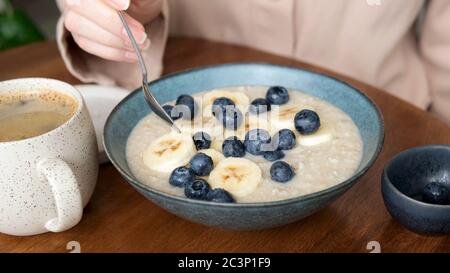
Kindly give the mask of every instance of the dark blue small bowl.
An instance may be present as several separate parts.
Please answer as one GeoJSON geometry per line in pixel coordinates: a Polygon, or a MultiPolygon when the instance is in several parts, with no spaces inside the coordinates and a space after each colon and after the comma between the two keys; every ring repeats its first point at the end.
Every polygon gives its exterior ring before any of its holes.
{"type": "Polygon", "coordinates": [[[136,124],[144,117],[150,113],[149,107],[146,103],[141,89],[135,91],[125,98],[111,113],[106,123],[104,131],[104,144],[106,152],[111,161],[125,179],[137,190],[157,205],[179,216],[189,220],[207,225],[231,229],[246,230],[269,228],[286,224],[302,219],[320,210],[337,198],[357,182],[358,178],[364,174],[373,164],[381,150],[384,138],[384,129],[382,116],[375,104],[366,96],[358,90],[347,84],[327,76],[295,68],[264,64],[228,64],[190,70],[167,76],[150,83],[150,88],[161,103],[174,100],[181,94],[192,94],[217,88],[245,85],[262,85],[266,86],[281,85],[294,90],[302,90],[329,102],[346,112],[354,121],[358,127],[364,144],[362,160],[353,176],[339,184],[321,191],[303,196],[275,202],[246,203],[226,204],[194,200],[168,194],[149,187],[134,177],[127,164],[125,150],[128,137],[136,124]]]}
{"type": "Polygon", "coordinates": [[[414,232],[427,235],[439,235],[450,234],[450,205],[437,205],[426,203],[422,201],[422,191],[427,184],[433,182],[441,183],[450,189],[450,147],[443,145],[431,145],[411,149],[403,152],[393,158],[384,170],[382,177],[382,192],[385,204],[387,209],[392,216],[405,227],[414,232]]]}

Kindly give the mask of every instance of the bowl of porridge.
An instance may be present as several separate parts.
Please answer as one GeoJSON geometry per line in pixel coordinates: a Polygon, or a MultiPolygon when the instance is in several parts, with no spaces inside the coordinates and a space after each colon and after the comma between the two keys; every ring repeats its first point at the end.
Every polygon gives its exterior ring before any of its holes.
{"type": "Polygon", "coordinates": [[[139,192],[156,204],[174,214],[197,223],[230,229],[247,230],[269,228],[297,221],[320,210],[348,190],[374,163],[382,147],[384,136],[383,120],[380,112],[374,103],[362,93],[349,85],[327,76],[295,68],[265,64],[228,64],[191,70],[167,76],[149,84],[166,111],[174,120],[181,133],[169,126],[152,113],[147,105],[140,89],[130,94],[112,112],[105,126],[104,144],[108,157],[124,178],[139,192]]]}

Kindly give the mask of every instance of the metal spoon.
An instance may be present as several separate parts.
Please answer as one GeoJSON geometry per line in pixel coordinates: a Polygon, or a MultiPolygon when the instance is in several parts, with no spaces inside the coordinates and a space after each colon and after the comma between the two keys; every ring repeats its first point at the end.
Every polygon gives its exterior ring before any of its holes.
{"type": "Polygon", "coordinates": [[[142,74],[142,87],[145,99],[150,107],[154,112],[158,116],[168,123],[180,133],[181,133],[180,129],[175,125],[173,120],[164,110],[161,105],[156,99],[152,93],[149,89],[147,75],[148,75],[146,65],[139,47],[135,39],[125,18],[122,11],[118,11],[118,14],[127,33],[131,41],[133,47],[136,53],[138,58],[139,64],[142,74]]]}

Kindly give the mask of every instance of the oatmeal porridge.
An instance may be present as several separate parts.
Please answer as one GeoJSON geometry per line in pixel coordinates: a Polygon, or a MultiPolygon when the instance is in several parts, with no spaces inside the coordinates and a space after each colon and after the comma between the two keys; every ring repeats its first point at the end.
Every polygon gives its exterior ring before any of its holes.
{"type": "Polygon", "coordinates": [[[302,92],[278,87],[247,86],[218,89],[179,97],[176,102],[168,103],[164,108],[172,117],[182,133],[177,133],[154,114],[150,114],[142,119],[133,130],[128,139],[126,151],[128,165],[136,178],[141,182],[155,189],[171,194],[196,199],[220,202],[263,202],[283,200],[320,191],[341,183],[353,175],[361,161],[363,144],[357,127],[349,116],[338,108],[325,101],[302,92]]]}

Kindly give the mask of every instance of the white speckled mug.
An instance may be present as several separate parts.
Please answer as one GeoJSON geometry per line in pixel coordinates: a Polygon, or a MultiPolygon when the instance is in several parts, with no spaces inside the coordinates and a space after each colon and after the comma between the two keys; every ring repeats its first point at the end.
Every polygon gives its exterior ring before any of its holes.
{"type": "Polygon", "coordinates": [[[81,219],[84,207],[88,202],[94,190],[96,184],[98,171],[97,144],[93,125],[82,97],[74,87],[66,83],[56,80],[40,78],[27,78],[0,82],[0,94],[19,91],[50,90],[63,93],[72,97],[79,103],[73,116],[61,126],[42,135],[18,141],[0,142],[0,232],[13,235],[34,235],[49,231],[58,232],[66,230],[76,225],[81,219]]]}

